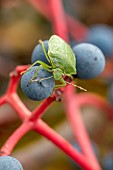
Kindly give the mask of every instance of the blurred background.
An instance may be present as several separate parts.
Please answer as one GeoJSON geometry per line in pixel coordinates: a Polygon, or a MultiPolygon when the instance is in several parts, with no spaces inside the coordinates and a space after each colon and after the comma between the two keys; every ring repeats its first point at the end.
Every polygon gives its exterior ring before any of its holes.
{"type": "MultiPolygon", "coordinates": [[[[39,39],[45,40],[49,38],[53,33],[51,23],[38,12],[33,8],[31,4],[24,0],[1,0],[0,15],[0,90],[0,95],[4,94],[9,80],[9,73],[18,65],[30,64],[32,52],[34,48],[38,43],[39,39]]],[[[51,170],[62,169],[69,170],[77,169],[69,159],[66,155],[50,142],[34,132],[30,132],[22,138],[14,150],[13,154],[17,159],[21,161],[26,170],[35,170],[39,169],[46,170],[51,170]]],[[[108,25],[111,30],[113,26],[113,0],[63,0],[63,3],[65,11],[83,24],[89,29],[93,27],[93,25],[100,24],[108,25]]],[[[85,125],[91,138],[97,145],[99,149],[99,161],[103,159],[106,154],[113,151],[113,129],[112,122],[107,118],[106,114],[96,108],[89,106],[84,106],[81,111],[85,125]]],[[[96,78],[89,80],[83,80],[77,79],[77,83],[85,88],[90,92],[98,94],[105,98],[108,103],[112,106],[113,102],[113,88],[111,88],[113,84],[113,52],[108,55],[106,53],[106,66],[104,71],[101,75],[96,78]]],[[[65,110],[63,104],[59,102],[55,102],[46,112],[43,117],[43,120],[60,133],[67,139],[71,142],[74,140],[73,133],[70,125],[67,119],[65,114],[65,110]]],[[[5,105],[0,108],[0,147],[2,145],[14,130],[16,128],[20,125],[20,121],[14,110],[7,105],[5,105]]],[[[29,99],[23,94],[19,84],[18,89],[18,94],[27,107],[32,111],[38,106],[40,102],[36,102],[29,99]]],[[[110,47],[111,51],[113,51],[113,43],[110,47]]],[[[72,42],[78,43],[71,37],[72,42]]],[[[108,33],[106,31],[105,35],[108,33]]]]}

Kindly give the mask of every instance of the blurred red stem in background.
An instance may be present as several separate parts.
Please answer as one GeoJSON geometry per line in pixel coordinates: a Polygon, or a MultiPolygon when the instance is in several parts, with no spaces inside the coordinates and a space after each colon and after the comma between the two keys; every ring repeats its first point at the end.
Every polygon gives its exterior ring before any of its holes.
{"type": "Polygon", "coordinates": [[[51,18],[51,22],[53,29],[54,33],[61,37],[62,38],[66,41],[69,42],[68,35],[68,28],[66,20],[66,18],[63,8],[62,4],[62,0],[58,0],[56,1],[52,0],[48,0],[48,5],[50,13],[51,18]]]}
{"type": "Polygon", "coordinates": [[[74,160],[80,165],[81,165],[82,168],[88,170],[92,170],[92,168],[89,163],[88,159],[82,154],[80,153],[76,150],[75,149],[74,147],[61,136],[46,124],[40,120],[38,120],[36,125],[34,129],[36,130],[34,131],[36,131],[50,140],[56,145],[69,156],[74,160]]]}
{"type": "MultiPolygon", "coordinates": [[[[65,13],[65,16],[67,21],[67,25],[69,30],[67,31],[69,31],[71,35],[74,39],[76,41],[84,39],[85,35],[86,34],[88,29],[85,25],[81,23],[75,18],[74,18],[68,14],[65,13]]],[[[26,0],[30,2],[29,3],[33,5],[34,8],[38,10],[38,12],[39,12],[46,18],[50,21],[51,21],[52,17],[53,17],[51,13],[51,9],[50,11],[47,4],[46,5],[47,1],[45,4],[44,0],[26,0]]],[[[55,13],[57,14],[55,15],[59,15],[59,11],[55,13]]],[[[62,0],[58,0],[57,3],[60,3],[58,2],[62,0]]],[[[58,16],[57,18],[60,20],[60,19],[58,16]]],[[[48,4],[50,1],[48,0],[48,4]]],[[[64,18],[64,14],[63,12],[63,16],[64,18]]],[[[56,3],[56,1],[53,2],[56,3]]],[[[62,21],[63,23],[65,22],[63,21],[62,21]]],[[[59,29],[61,30],[60,27],[59,29]]],[[[56,9],[55,10],[56,12],[56,9]]]]}

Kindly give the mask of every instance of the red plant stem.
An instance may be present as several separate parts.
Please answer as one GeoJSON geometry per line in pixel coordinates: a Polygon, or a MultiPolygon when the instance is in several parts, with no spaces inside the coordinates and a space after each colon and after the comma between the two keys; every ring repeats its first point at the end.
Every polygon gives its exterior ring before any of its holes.
{"type": "MultiPolygon", "coordinates": [[[[10,94],[14,92],[14,94],[16,90],[19,82],[19,79],[18,75],[14,75],[12,72],[10,75],[10,78],[11,76],[9,83],[6,93],[9,94],[10,92],[10,94]]],[[[15,70],[15,73],[16,74],[19,74],[17,73],[16,72],[15,70]]]]}
{"type": "MultiPolygon", "coordinates": [[[[88,28],[84,25],[68,14],[65,14],[65,18],[66,17],[69,30],[68,30],[72,36],[75,40],[76,41],[84,39],[85,35],[88,30],[88,28]]],[[[50,12],[52,11],[48,10],[48,7],[46,3],[42,0],[41,1],[39,0],[28,0],[34,7],[35,8],[46,18],[50,21],[51,20],[51,16],[50,12]]],[[[49,3],[49,0],[48,1],[49,3]]]]}
{"type": "Polygon", "coordinates": [[[18,112],[20,117],[23,121],[25,120],[21,126],[12,134],[6,142],[1,149],[2,154],[0,155],[7,155],[11,154],[12,151],[17,143],[28,131],[32,129],[35,123],[44,112],[50,105],[55,99],[55,97],[51,98],[45,99],[33,113],[35,114],[32,115],[31,113],[21,101],[18,97],[16,93],[13,94],[9,96],[8,95],[7,101],[17,112],[17,114],[18,112]]]}
{"type": "Polygon", "coordinates": [[[7,97],[7,103],[9,103],[12,107],[13,108],[14,108],[17,113],[22,120],[25,120],[27,116],[28,118],[31,114],[31,113],[23,103],[20,99],[16,93],[13,93],[8,96],[7,97]]]}
{"type": "Polygon", "coordinates": [[[24,65],[26,66],[17,66],[15,70],[14,71],[10,73],[10,79],[6,93],[9,94],[13,93],[14,91],[14,94],[17,89],[17,85],[18,87],[19,80],[21,76],[20,73],[28,68],[28,65],[24,65]]]}
{"type": "Polygon", "coordinates": [[[83,105],[91,104],[104,110],[104,112],[106,111],[110,117],[111,118],[113,119],[113,110],[106,102],[103,98],[93,94],[89,93],[82,93],[75,96],[70,93],[70,89],[74,87],[71,87],[67,86],[64,94],[65,98],[65,105],[67,114],[73,129],[75,135],[79,143],[84,154],[88,157],[89,157],[93,164],[94,169],[100,169],[100,168],[92,151],[92,149],[89,138],[85,129],[83,123],[80,113],[80,106],[83,105]],[[75,117],[74,114],[74,109],[75,111],[75,117]]]}
{"type": "Polygon", "coordinates": [[[49,97],[43,101],[35,111],[33,111],[32,115],[29,120],[32,121],[37,121],[37,118],[38,120],[47,109],[50,105],[51,104],[52,104],[54,100],[55,102],[56,97],[55,99],[55,96],[51,97],[49,97]]]}
{"type": "Polygon", "coordinates": [[[48,2],[45,3],[43,0],[27,0],[32,6],[46,18],[47,18],[49,21],[51,17],[50,16],[50,12],[47,4],[48,2]]]}
{"type": "Polygon", "coordinates": [[[63,151],[68,155],[82,167],[83,169],[88,170],[93,170],[89,164],[89,162],[87,158],[80,153],[70,144],[62,137],[56,132],[45,123],[42,120],[38,120],[35,125],[34,130],[44,136],[50,140],[56,145],[63,151]]]}
{"type": "Polygon", "coordinates": [[[104,111],[102,112],[106,112],[108,116],[112,121],[113,119],[113,109],[110,104],[106,102],[106,100],[102,97],[96,94],[90,93],[86,92],[88,93],[84,93],[78,94],[75,98],[74,96],[74,100],[76,100],[76,104],[80,107],[84,105],[91,105],[96,107],[102,110],[104,111]]]}
{"type": "Polygon", "coordinates": [[[16,129],[12,135],[10,136],[1,149],[2,155],[10,155],[12,151],[17,143],[26,133],[32,129],[33,125],[33,123],[31,122],[26,121],[24,122],[23,123],[20,127],[16,129]]]}
{"type": "Polygon", "coordinates": [[[51,21],[53,28],[54,33],[61,37],[62,38],[66,41],[68,42],[69,41],[68,36],[68,28],[66,19],[62,4],[62,0],[56,0],[58,1],[52,0],[48,0],[48,5],[51,16],[51,21]]]}
{"type": "Polygon", "coordinates": [[[6,96],[5,95],[1,97],[0,100],[0,106],[6,103],[6,96]]]}
{"type": "Polygon", "coordinates": [[[88,158],[92,161],[90,161],[90,167],[91,165],[92,169],[100,170],[101,169],[92,150],[92,147],[90,143],[90,139],[89,138],[86,130],[84,126],[84,124],[82,120],[82,118],[80,114],[80,107],[78,107],[77,96],[76,94],[76,97],[72,97],[75,95],[71,96],[69,90],[73,87],[67,86],[64,94],[65,100],[65,108],[67,113],[68,119],[70,122],[75,136],[83,152],[87,157],[88,158]],[[75,114],[74,115],[74,110],[75,110],[75,114]],[[75,109],[76,108],[76,111],[75,109]]]}
{"type": "Polygon", "coordinates": [[[69,31],[71,35],[75,40],[75,41],[79,41],[84,39],[88,30],[88,28],[84,25],[78,21],[77,22],[77,18],[75,22],[75,20],[76,19],[68,15],[66,15],[67,20],[69,29],[69,31]]]}

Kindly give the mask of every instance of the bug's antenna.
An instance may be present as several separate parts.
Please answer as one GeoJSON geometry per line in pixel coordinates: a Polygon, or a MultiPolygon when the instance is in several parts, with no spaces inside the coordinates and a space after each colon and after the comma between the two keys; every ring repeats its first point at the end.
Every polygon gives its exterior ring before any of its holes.
{"type": "Polygon", "coordinates": [[[74,86],[84,91],[88,91],[86,89],[80,86],[74,84],[66,81],[66,83],[74,86]]]}

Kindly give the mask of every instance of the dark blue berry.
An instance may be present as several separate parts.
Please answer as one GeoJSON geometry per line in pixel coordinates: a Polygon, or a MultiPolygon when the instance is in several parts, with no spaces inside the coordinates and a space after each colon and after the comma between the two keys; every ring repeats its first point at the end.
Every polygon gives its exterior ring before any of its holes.
{"type": "Polygon", "coordinates": [[[34,81],[31,81],[38,68],[38,66],[33,66],[30,70],[26,71],[22,76],[21,81],[21,86],[22,90],[30,99],[34,100],[39,101],[48,97],[52,94],[54,88],[55,82],[53,77],[52,73],[51,73],[46,70],[42,68],[40,68],[37,75],[35,79],[32,80],[34,81]],[[43,78],[49,78],[45,80],[40,80],[43,78]],[[48,77],[52,76],[51,78],[48,77]]]}
{"type": "Polygon", "coordinates": [[[75,55],[76,59],[76,64],[77,74],[78,78],[83,79],[91,79],[96,77],[100,75],[100,73],[104,70],[105,66],[105,58],[101,50],[96,46],[92,44],[88,43],[81,43],[79,44],[75,46],[74,45],[73,51],[75,55]]]}
{"type": "MultiPolygon", "coordinates": [[[[37,60],[42,61],[47,64],[50,65],[50,64],[47,59],[43,51],[42,46],[41,44],[38,44],[34,49],[32,53],[31,62],[32,64],[37,61],[37,60]]],[[[44,40],[46,41],[42,41],[44,42],[44,46],[46,50],[46,54],[48,51],[48,40],[44,40]]],[[[36,65],[41,65],[37,63],[36,65]]]]}
{"type": "Polygon", "coordinates": [[[99,25],[95,25],[90,28],[86,36],[86,40],[85,41],[89,43],[91,43],[99,47],[102,51],[106,57],[111,57],[113,54],[113,29],[109,26],[102,24],[97,24],[99,25]]]}
{"type": "Polygon", "coordinates": [[[23,168],[21,164],[18,160],[13,157],[9,156],[1,156],[0,159],[0,170],[23,170],[23,168]]]}

